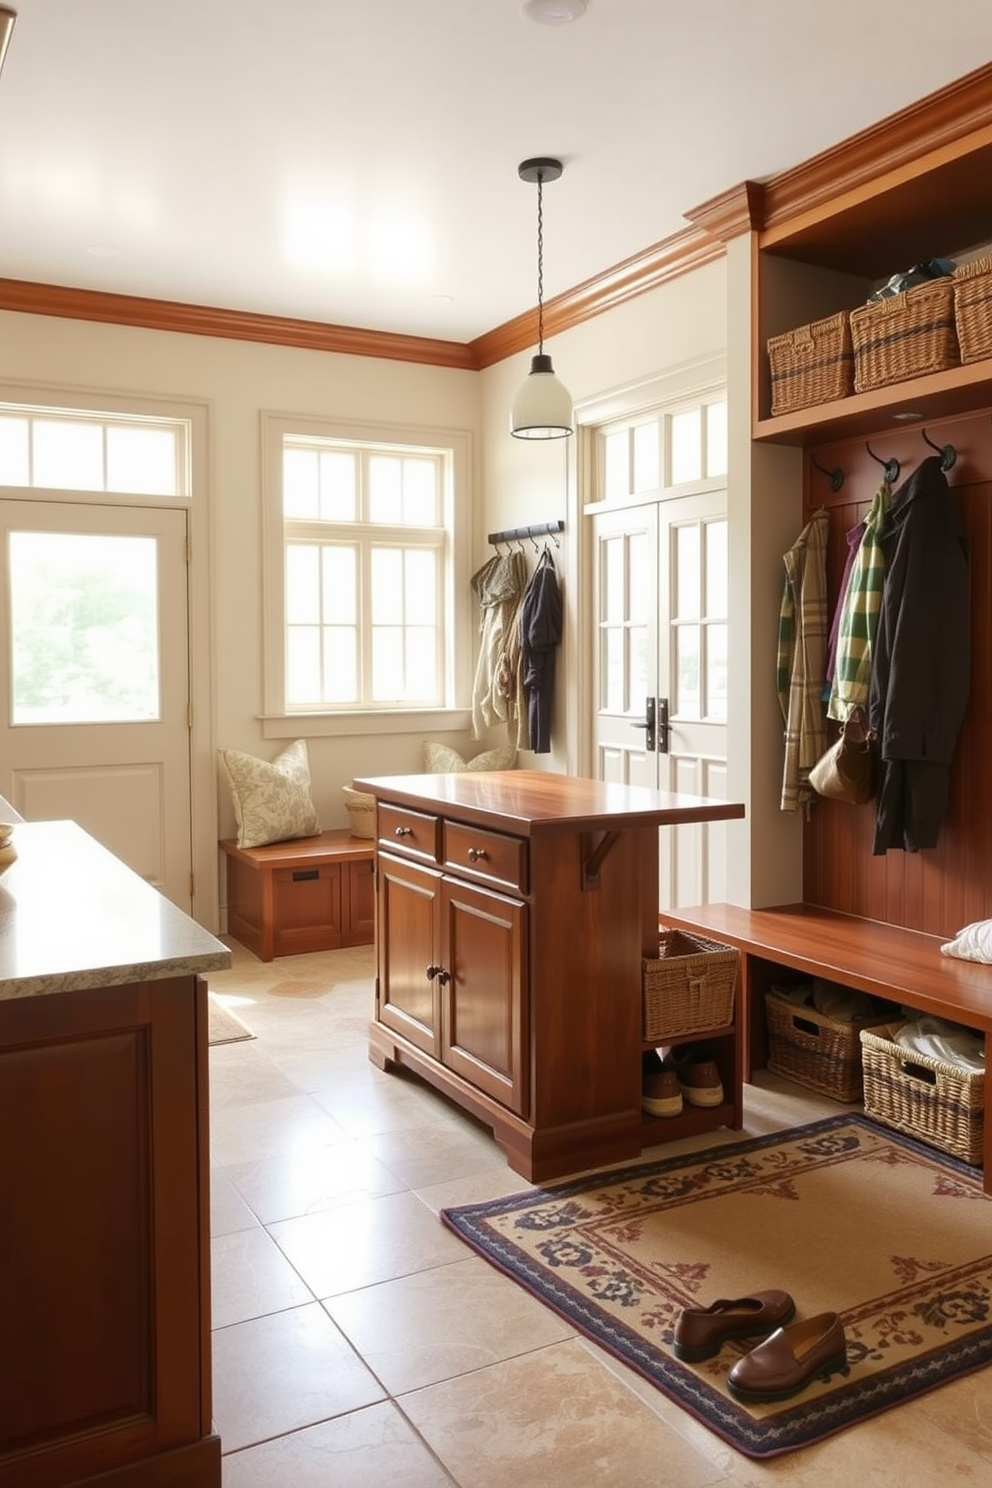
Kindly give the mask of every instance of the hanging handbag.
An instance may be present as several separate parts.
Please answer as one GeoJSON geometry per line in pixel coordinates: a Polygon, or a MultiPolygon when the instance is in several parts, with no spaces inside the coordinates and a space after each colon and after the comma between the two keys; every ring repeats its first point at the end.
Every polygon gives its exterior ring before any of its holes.
{"type": "Polygon", "coordinates": [[[875,791],[875,763],[871,732],[867,729],[862,709],[854,708],[842,726],[839,737],[814,765],[809,774],[809,782],[819,796],[848,802],[854,804],[864,804],[871,800],[875,791]]]}

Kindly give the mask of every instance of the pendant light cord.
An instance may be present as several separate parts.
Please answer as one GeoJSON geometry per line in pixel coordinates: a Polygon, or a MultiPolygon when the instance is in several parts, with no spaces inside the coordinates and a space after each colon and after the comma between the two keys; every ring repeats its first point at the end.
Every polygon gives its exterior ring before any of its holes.
{"type": "Polygon", "coordinates": [[[543,314],[543,197],[542,193],[543,183],[543,173],[539,172],[537,176],[537,238],[538,260],[538,316],[539,338],[539,354],[543,354],[543,337],[544,333],[543,314]]]}

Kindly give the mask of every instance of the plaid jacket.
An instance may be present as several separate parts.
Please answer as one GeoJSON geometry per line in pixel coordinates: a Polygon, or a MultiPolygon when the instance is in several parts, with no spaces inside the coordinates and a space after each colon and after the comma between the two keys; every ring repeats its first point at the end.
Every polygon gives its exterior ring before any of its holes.
{"type": "Polygon", "coordinates": [[[867,710],[871,674],[872,648],[876,633],[881,606],[886,563],[879,537],[885,518],[891,493],[891,486],[884,480],[874,497],[841,603],[836,654],[827,710],[829,718],[845,721],[854,706],[867,710]]]}
{"type": "Polygon", "coordinates": [[[827,634],[826,551],[829,518],[825,510],[816,512],[788,553],[784,555],[785,577],[779,613],[777,671],[777,693],[785,725],[784,740],[785,746],[781,801],[782,811],[795,811],[816,795],[808,781],[809,771],[827,748],[822,698],[827,634]]]}

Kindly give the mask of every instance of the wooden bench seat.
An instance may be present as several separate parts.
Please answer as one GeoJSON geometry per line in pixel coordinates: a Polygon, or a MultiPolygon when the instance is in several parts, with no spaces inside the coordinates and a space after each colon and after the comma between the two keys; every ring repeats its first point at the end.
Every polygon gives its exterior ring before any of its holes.
{"type": "Polygon", "coordinates": [[[375,912],[375,841],[355,837],[347,830],[330,830],[317,835],[255,848],[239,848],[234,840],[224,839],[218,844],[227,857],[227,923],[229,933],[266,962],[278,956],[373,943],[375,912]]]}
{"type": "MultiPolygon", "coordinates": [[[[940,946],[947,939],[803,903],[757,909],[718,903],[663,914],[663,923],[682,927],[734,946],[741,951],[740,1015],[744,1038],[744,1080],[750,1081],[753,1071],[764,1067],[768,1056],[763,995],[778,978],[783,967],[811,976],[824,978],[913,1009],[964,1024],[985,1034],[987,1063],[992,1042],[992,965],[941,955],[940,946]]],[[[992,1194],[992,1123],[986,1123],[984,1142],[984,1187],[992,1194]]]]}

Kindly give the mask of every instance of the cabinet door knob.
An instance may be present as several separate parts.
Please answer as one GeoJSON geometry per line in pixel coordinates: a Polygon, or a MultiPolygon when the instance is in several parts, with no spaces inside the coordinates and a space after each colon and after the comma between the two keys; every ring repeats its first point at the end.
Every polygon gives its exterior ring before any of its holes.
{"type": "Polygon", "coordinates": [[[394,834],[398,839],[408,835],[413,835],[413,831],[412,827],[399,825],[394,829],[394,834]]]}
{"type": "Polygon", "coordinates": [[[437,975],[437,978],[440,985],[445,986],[451,979],[451,973],[443,968],[439,968],[437,975]]]}
{"type": "Polygon", "coordinates": [[[426,967],[425,975],[428,980],[432,980],[443,970],[439,965],[431,964],[426,967]]]}
{"type": "Polygon", "coordinates": [[[488,854],[485,849],[470,847],[467,852],[468,860],[473,863],[487,858],[488,854]]]}

